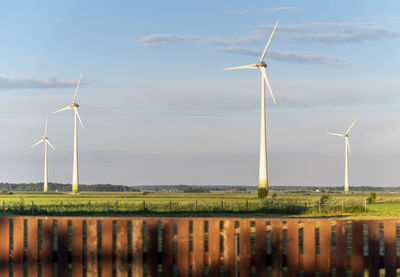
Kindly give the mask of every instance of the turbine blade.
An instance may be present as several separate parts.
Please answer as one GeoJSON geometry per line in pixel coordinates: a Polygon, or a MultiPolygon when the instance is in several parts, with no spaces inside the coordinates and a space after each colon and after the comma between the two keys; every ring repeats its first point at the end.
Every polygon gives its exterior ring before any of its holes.
{"type": "Polygon", "coordinates": [[[250,65],[238,66],[234,67],[224,68],[224,70],[233,70],[237,69],[252,68],[257,68],[257,65],[256,64],[252,64],[250,65]]]}
{"type": "Polygon", "coordinates": [[[278,20],[275,25],[271,34],[265,48],[264,49],[264,50],[260,59],[259,62],[263,61],[265,55],[271,40],[273,36],[279,22],[279,20],[278,20]]]}
{"type": "Polygon", "coordinates": [[[271,89],[269,82],[267,78],[265,67],[259,67],[260,70],[262,74],[263,78],[265,81],[269,90],[271,96],[273,100],[274,104],[276,104],[276,101],[271,89]]]}
{"type": "Polygon", "coordinates": [[[343,134],[333,133],[328,132],[327,134],[332,135],[343,137],[345,136],[343,134]]]}
{"type": "Polygon", "coordinates": [[[39,144],[43,142],[43,139],[40,140],[34,144],[30,146],[32,148],[39,144]]]}
{"type": "Polygon", "coordinates": [[[347,137],[346,140],[346,145],[349,151],[349,154],[352,155],[349,143],[347,137]]]}
{"type": "Polygon", "coordinates": [[[48,139],[46,139],[46,141],[51,147],[52,148],[56,151],[55,147],[52,145],[48,139]]]}
{"type": "Polygon", "coordinates": [[[75,106],[74,108],[75,112],[78,118],[82,128],[84,129],[84,126],[79,115],[78,110],[75,106]]]}
{"type": "Polygon", "coordinates": [[[80,74],[77,85],[76,90],[74,94],[74,97],[72,103],[75,103],[79,87],[80,82],[81,80],[82,74],[80,74]]]}
{"type": "Polygon", "coordinates": [[[348,134],[350,130],[354,125],[358,119],[356,118],[350,126],[345,133],[346,134],[348,134]]]}
{"type": "Polygon", "coordinates": [[[65,110],[72,109],[72,107],[71,106],[67,106],[67,107],[62,108],[52,113],[54,114],[65,110]]]}
{"type": "Polygon", "coordinates": [[[48,120],[47,118],[46,120],[44,133],[44,137],[46,137],[47,132],[48,120]]]}

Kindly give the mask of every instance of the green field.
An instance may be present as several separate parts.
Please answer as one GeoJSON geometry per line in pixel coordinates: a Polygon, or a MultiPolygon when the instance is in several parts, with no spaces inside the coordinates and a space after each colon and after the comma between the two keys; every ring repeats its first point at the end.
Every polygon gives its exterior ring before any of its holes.
{"type": "Polygon", "coordinates": [[[150,192],[146,194],[136,192],[114,193],[81,193],[77,195],[65,193],[16,193],[9,195],[0,195],[0,214],[7,215],[56,215],[75,216],[88,215],[111,216],[132,216],[136,215],[155,216],[278,216],[314,217],[325,216],[369,217],[373,216],[382,217],[397,217],[400,213],[400,193],[386,192],[378,192],[375,203],[367,205],[367,210],[365,210],[365,201],[370,193],[329,193],[329,199],[323,206],[319,202],[324,193],[312,192],[278,191],[275,198],[271,198],[272,192],[265,200],[258,200],[255,192],[232,193],[222,192],[216,192],[199,194],[183,193],[162,193],[150,192]]]}

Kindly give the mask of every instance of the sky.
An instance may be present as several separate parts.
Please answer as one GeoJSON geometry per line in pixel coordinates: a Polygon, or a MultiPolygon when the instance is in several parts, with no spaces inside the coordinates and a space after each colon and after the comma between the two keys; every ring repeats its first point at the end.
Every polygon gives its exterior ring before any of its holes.
{"type": "Polygon", "coordinates": [[[79,129],[79,181],[86,184],[105,183],[128,185],[257,185],[260,129],[260,75],[254,70],[223,71],[224,67],[256,63],[277,19],[279,23],[265,58],[268,78],[277,101],[275,106],[268,94],[266,99],[267,119],[268,171],[270,185],[341,186],[344,181],[344,140],[330,135],[325,132],[344,132],[354,119],[359,118],[350,133],[351,156],[349,161],[350,185],[396,186],[400,184],[400,81],[400,13],[400,3],[395,0],[383,1],[264,1],[259,0],[237,1],[93,1],[0,1],[0,165],[0,182],[41,182],[43,178],[43,144],[33,148],[29,146],[43,137],[45,119],[49,120],[48,137],[58,151],[49,151],[49,182],[70,183],[72,178],[73,112],[51,113],[71,103],[79,74],[83,76],[77,99],[79,110],[85,129],[79,129]]]}

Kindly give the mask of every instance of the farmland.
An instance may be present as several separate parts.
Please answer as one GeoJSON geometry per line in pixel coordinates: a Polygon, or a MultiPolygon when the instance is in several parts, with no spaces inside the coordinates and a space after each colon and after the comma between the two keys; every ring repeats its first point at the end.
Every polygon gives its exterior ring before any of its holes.
{"type": "Polygon", "coordinates": [[[325,194],[321,192],[307,192],[281,191],[276,193],[275,197],[271,196],[273,192],[264,200],[258,200],[255,192],[228,193],[224,192],[200,193],[162,193],[152,192],[96,193],[81,193],[77,195],[66,193],[16,193],[8,195],[0,195],[0,212],[4,215],[58,215],[73,216],[88,215],[111,216],[132,216],[136,215],[163,216],[276,216],[298,216],[302,217],[317,216],[349,216],[364,217],[368,216],[397,217],[400,210],[400,192],[378,192],[376,200],[371,204],[365,205],[370,193],[360,192],[347,194],[336,192],[325,194]],[[329,196],[324,203],[321,198],[324,194],[329,196]]]}

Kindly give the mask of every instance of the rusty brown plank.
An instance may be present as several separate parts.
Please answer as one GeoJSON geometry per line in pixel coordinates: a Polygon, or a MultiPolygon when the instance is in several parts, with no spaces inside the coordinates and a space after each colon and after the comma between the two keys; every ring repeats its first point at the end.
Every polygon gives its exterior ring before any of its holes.
{"type": "Polygon", "coordinates": [[[13,270],[14,276],[23,276],[23,267],[24,245],[24,219],[21,217],[14,217],[13,220],[13,249],[12,253],[13,263],[13,270]]]}
{"type": "Polygon", "coordinates": [[[174,232],[173,234],[174,228],[174,220],[172,219],[167,219],[162,221],[162,237],[163,235],[162,242],[162,272],[164,276],[172,276],[173,274],[173,267],[174,245],[174,232]]]}
{"type": "Polygon", "coordinates": [[[304,221],[303,224],[304,224],[303,241],[304,250],[303,255],[303,262],[304,276],[314,276],[315,272],[315,222],[313,221],[304,221]]]}
{"type": "Polygon", "coordinates": [[[385,276],[389,277],[396,276],[396,260],[397,256],[396,249],[396,221],[394,220],[386,221],[384,221],[384,252],[385,276]]]}
{"type": "Polygon", "coordinates": [[[52,276],[53,268],[53,220],[50,218],[43,218],[42,221],[42,235],[43,233],[42,242],[41,258],[42,270],[42,276],[52,276]]]}
{"type": "Polygon", "coordinates": [[[336,222],[336,257],[337,255],[336,264],[336,271],[338,276],[347,276],[347,249],[346,228],[346,221],[338,220],[336,222]]]}
{"type": "Polygon", "coordinates": [[[262,276],[266,276],[267,272],[266,261],[266,220],[264,219],[258,219],[255,221],[256,227],[256,231],[255,250],[256,258],[255,256],[256,266],[256,275],[261,277],[262,276]]]}
{"type": "MultiPolygon", "coordinates": [[[[27,236],[28,248],[27,255],[28,271],[28,275],[33,277],[38,276],[38,220],[35,218],[28,218],[27,221],[27,227],[28,231],[27,236]]],[[[5,276],[1,274],[0,274],[0,276],[5,276]]]]}
{"type": "Polygon", "coordinates": [[[63,277],[68,276],[68,219],[66,218],[58,218],[57,221],[58,226],[57,230],[58,242],[58,249],[57,253],[58,263],[58,276],[63,277]]]}
{"type": "Polygon", "coordinates": [[[205,275],[204,274],[204,219],[194,219],[193,222],[193,276],[197,277],[205,275]]]}
{"type": "MultiPolygon", "coordinates": [[[[117,220],[116,243],[116,271],[117,277],[127,277],[128,275],[128,221],[125,219],[120,219],[118,220],[117,220]]],[[[154,276],[152,275],[150,274],[150,276],[154,276]]]]}
{"type": "Polygon", "coordinates": [[[283,275],[282,266],[283,244],[282,225],[282,221],[280,220],[271,220],[272,231],[271,231],[272,261],[271,267],[272,269],[272,277],[279,277],[283,275]]]}
{"type": "Polygon", "coordinates": [[[379,259],[379,222],[375,220],[370,220],[372,221],[368,221],[368,264],[369,276],[372,277],[378,277],[379,275],[380,262],[379,259]]]}
{"type": "Polygon", "coordinates": [[[209,276],[219,276],[220,254],[220,221],[217,219],[209,219],[208,222],[208,264],[209,276]]]}
{"type": "Polygon", "coordinates": [[[325,277],[331,276],[331,225],[331,221],[327,220],[322,220],[324,221],[320,221],[319,230],[319,241],[320,249],[319,254],[320,260],[319,258],[320,263],[319,265],[321,276],[325,277]]]}
{"type": "Polygon", "coordinates": [[[102,238],[101,253],[101,266],[102,276],[112,276],[113,266],[113,259],[112,261],[113,254],[113,219],[106,218],[102,220],[102,227],[101,234],[102,238]]]}
{"type": "Polygon", "coordinates": [[[236,256],[235,237],[235,224],[234,220],[228,219],[224,219],[223,232],[223,246],[224,244],[223,251],[224,276],[230,276],[234,277],[236,272],[236,265],[235,260],[236,256]]]}
{"type": "Polygon", "coordinates": [[[240,276],[243,277],[250,276],[251,270],[251,252],[250,243],[251,245],[250,236],[250,220],[248,219],[241,219],[239,224],[240,232],[239,258],[240,264],[240,276]]]}
{"type": "Polygon", "coordinates": [[[158,223],[157,219],[148,219],[146,220],[147,226],[147,237],[146,235],[147,243],[147,271],[150,277],[151,276],[157,276],[158,274],[157,248],[158,244],[158,223]]]}
{"type": "Polygon", "coordinates": [[[10,243],[10,220],[8,217],[2,218],[0,218],[0,234],[2,239],[2,243],[0,243],[0,276],[8,276],[9,274],[9,265],[10,243]]]}
{"type": "Polygon", "coordinates": [[[139,276],[137,277],[143,276],[143,226],[142,219],[134,219],[132,222],[132,249],[133,253],[132,262],[132,276],[139,276]]]}
{"type": "Polygon", "coordinates": [[[83,232],[82,219],[78,218],[74,218],[73,220],[72,218],[72,254],[73,252],[72,259],[72,276],[83,276],[83,232]]]}
{"type": "Polygon", "coordinates": [[[91,219],[87,220],[87,232],[86,230],[87,236],[87,252],[86,256],[87,256],[86,268],[87,276],[93,277],[98,276],[98,246],[97,225],[97,220],[95,219],[91,219]]]}
{"type": "Polygon", "coordinates": [[[287,223],[287,259],[288,277],[291,277],[298,276],[299,264],[299,222],[296,220],[289,220],[287,223]]]}
{"type": "Polygon", "coordinates": [[[353,221],[352,222],[352,254],[351,259],[352,275],[355,277],[363,277],[364,275],[363,254],[363,221],[359,220],[355,220],[353,221]]]}
{"type": "Polygon", "coordinates": [[[177,254],[177,258],[178,276],[188,276],[189,274],[189,220],[187,219],[179,219],[177,222],[178,226],[177,227],[177,247],[178,245],[177,254]]]}

